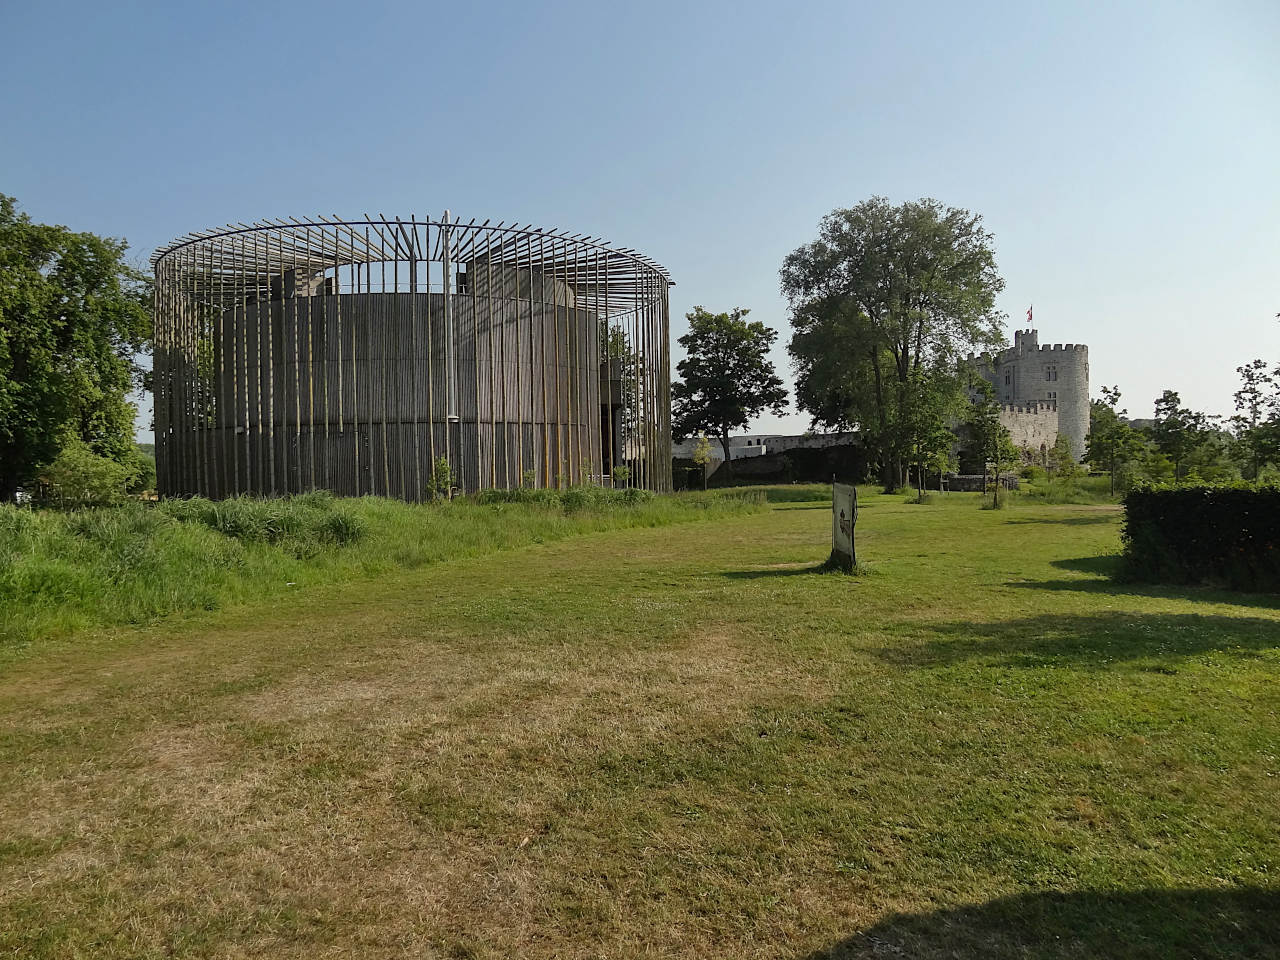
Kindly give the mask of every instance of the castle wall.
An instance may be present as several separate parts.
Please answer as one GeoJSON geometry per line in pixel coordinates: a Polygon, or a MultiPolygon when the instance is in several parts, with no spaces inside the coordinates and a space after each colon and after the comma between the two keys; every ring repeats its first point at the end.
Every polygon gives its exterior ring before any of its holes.
{"type": "Polygon", "coordinates": [[[1060,428],[1057,404],[1034,402],[1023,403],[1006,403],[1001,406],[1000,421],[1009,431],[1013,444],[1020,449],[1029,449],[1037,458],[1053,448],[1060,428]]]}
{"type": "MultiPolygon", "coordinates": [[[[1090,422],[1088,347],[1081,344],[1065,344],[1061,356],[1055,353],[1050,355],[1058,366],[1058,404],[1060,431],[1066,435],[1071,442],[1073,455],[1079,460],[1084,457],[1090,422]]],[[[1054,345],[1053,351],[1057,351],[1059,345],[1054,345]]]]}
{"type": "MultiPolygon", "coordinates": [[[[1005,405],[1052,404],[1056,407],[1057,430],[1067,437],[1077,460],[1083,458],[1089,427],[1089,373],[1088,346],[1081,344],[1057,344],[1040,346],[1037,330],[1015,330],[1014,345],[993,356],[970,357],[969,361],[977,372],[992,384],[996,399],[1005,405]]],[[[1049,438],[1048,446],[1052,447],[1057,434],[1049,438]]],[[[1011,414],[1011,423],[1017,423],[1017,416],[1011,414]]],[[[1015,444],[1024,445],[1014,436],[1015,444]]],[[[1044,431],[1041,424],[1035,431],[1044,431]]]]}

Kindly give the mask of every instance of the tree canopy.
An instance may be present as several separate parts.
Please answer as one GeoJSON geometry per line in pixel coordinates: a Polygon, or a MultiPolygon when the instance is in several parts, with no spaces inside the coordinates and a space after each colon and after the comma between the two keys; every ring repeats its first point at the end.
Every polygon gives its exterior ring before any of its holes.
{"type": "Polygon", "coordinates": [[[1264,359],[1256,359],[1236,369],[1241,378],[1241,388],[1233,395],[1236,413],[1230,420],[1236,429],[1237,438],[1253,479],[1259,479],[1266,464],[1280,465],[1280,362],[1272,367],[1264,359]]]}
{"type": "Polygon", "coordinates": [[[150,338],[149,296],[145,276],[124,262],[125,242],[32,222],[11,197],[0,195],[0,501],[11,498],[18,485],[31,478],[40,467],[55,460],[64,446],[79,439],[94,454],[123,462],[132,457],[134,408],[127,393],[141,384],[142,373],[134,359],[150,338]]]}
{"type": "Polygon", "coordinates": [[[913,423],[931,421],[914,409],[923,402],[936,403],[940,392],[959,399],[964,387],[954,371],[964,353],[997,347],[1004,341],[994,299],[1004,286],[997,272],[991,238],[977,215],[927,199],[893,206],[885,198],[873,198],[851,208],[835,210],[821,221],[818,239],[787,255],[781,271],[782,290],[789,303],[794,333],[789,348],[797,374],[797,403],[818,424],[834,429],[858,429],[879,458],[886,488],[901,485],[904,465],[919,444],[913,423]],[[927,390],[920,385],[937,379],[927,390]]]}
{"type": "Polygon", "coordinates": [[[712,313],[699,306],[687,315],[690,330],[677,341],[686,350],[686,356],[676,367],[681,380],[672,384],[673,434],[682,439],[704,432],[718,439],[722,446],[726,463],[730,462],[729,435],[731,430],[743,428],[748,422],[767,410],[780,414],[785,412],[787,393],[767,354],[778,333],[762,323],[746,321],[747,309],[736,308],[726,313],[712,313]]]}
{"type": "Polygon", "coordinates": [[[1182,407],[1179,392],[1165,389],[1155,403],[1155,418],[1151,433],[1152,439],[1158,450],[1172,462],[1175,481],[1183,479],[1189,459],[1199,450],[1209,442],[1214,433],[1213,421],[1206,414],[1182,407]]]}
{"type": "Polygon", "coordinates": [[[1009,431],[1000,421],[1000,404],[996,401],[993,388],[984,378],[973,376],[970,386],[973,395],[970,400],[965,423],[972,451],[978,454],[982,461],[985,494],[987,463],[993,464],[995,471],[995,486],[993,492],[993,506],[999,507],[999,493],[1002,472],[1008,464],[1017,460],[1018,453],[1012,442],[1009,431]]]}
{"type": "Polygon", "coordinates": [[[1108,471],[1110,494],[1115,495],[1117,475],[1124,472],[1127,478],[1127,464],[1142,453],[1143,439],[1123,418],[1127,415],[1127,410],[1118,408],[1121,393],[1118,386],[1102,386],[1102,399],[1091,401],[1090,412],[1090,431],[1087,439],[1086,460],[1094,467],[1108,471]]]}

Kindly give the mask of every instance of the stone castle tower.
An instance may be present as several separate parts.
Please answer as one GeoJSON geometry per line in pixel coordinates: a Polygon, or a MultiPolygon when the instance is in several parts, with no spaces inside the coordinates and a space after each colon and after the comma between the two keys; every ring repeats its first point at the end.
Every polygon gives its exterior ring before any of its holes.
{"type": "Polygon", "coordinates": [[[1090,409],[1088,346],[1081,344],[1039,345],[1037,329],[1015,330],[1013,346],[993,355],[970,356],[969,361],[980,374],[992,384],[996,399],[1002,404],[1001,421],[1009,430],[1016,445],[1038,451],[1041,446],[1051,448],[1059,432],[1067,436],[1076,460],[1084,457],[1090,409]]]}

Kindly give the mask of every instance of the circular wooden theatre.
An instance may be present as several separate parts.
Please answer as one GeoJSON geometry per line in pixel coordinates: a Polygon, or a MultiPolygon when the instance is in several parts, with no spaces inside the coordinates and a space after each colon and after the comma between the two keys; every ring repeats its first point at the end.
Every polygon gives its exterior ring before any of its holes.
{"type": "Polygon", "coordinates": [[[285,494],[325,488],[343,496],[371,494],[418,500],[427,497],[434,469],[443,458],[464,493],[482,489],[598,483],[671,489],[668,287],[673,283],[664,268],[633,250],[614,248],[595,238],[524,226],[457,221],[446,212],[439,220],[393,219],[282,221],[232,226],[182,237],[156,252],[154,387],[158,489],[165,495],[285,494]]]}

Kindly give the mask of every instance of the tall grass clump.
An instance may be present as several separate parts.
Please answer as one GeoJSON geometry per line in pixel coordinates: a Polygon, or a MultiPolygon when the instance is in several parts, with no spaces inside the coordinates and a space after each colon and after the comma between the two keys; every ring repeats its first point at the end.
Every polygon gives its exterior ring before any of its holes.
{"type": "Polygon", "coordinates": [[[325,545],[350,543],[360,538],[366,525],[360,516],[343,506],[325,490],[287,498],[264,499],[242,496],[221,501],[212,501],[202,498],[166,501],[157,507],[158,511],[180,522],[198,524],[237,540],[278,545],[297,556],[310,556],[325,545]]]}
{"type": "Polygon", "coordinates": [[[1050,477],[1040,470],[1040,475],[1023,480],[1013,498],[1014,502],[1033,504],[1093,504],[1116,503],[1120,498],[1111,496],[1109,478],[1105,476],[1076,475],[1069,477],[1050,477]]]}
{"type": "Polygon", "coordinates": [[[782,485],[760,485],[718,488],[716,492],[734,496],[744,495],[748,492],[762,495],[767,503],[799,503],[830,502],[832,498],[832,489],[830,484],[786,484],[782,485]]]}
{"type": "Polygon", "coordinates": [[[762,495],[740,496],[728,491],[661,496],[645,491],[585,487],[562,490],[486,491],[473,497],[419,505],[381,498],[336,498],[324,491],[285,498],[254,498],[167,500],[153,506],[139,502],[68,512],[0,506],[0,651],[94,626],[148,622],[185,611],[215,609],[310,586],[378,577],[402,570],[587,533],[741,514],[764,506],[762,495]]]}
{"type": "Polygon", "coordinates": [[[562,490],[520,487],[512,489],[493,489],[481,491],[474,496],[473,501],[483,505],[498,504],[525,504],[557,508],[568,512],[633,506],[652,502],[656,495],[650,491],[637,488],[615,489],[590,485],[570,486],[562,490]]]}

